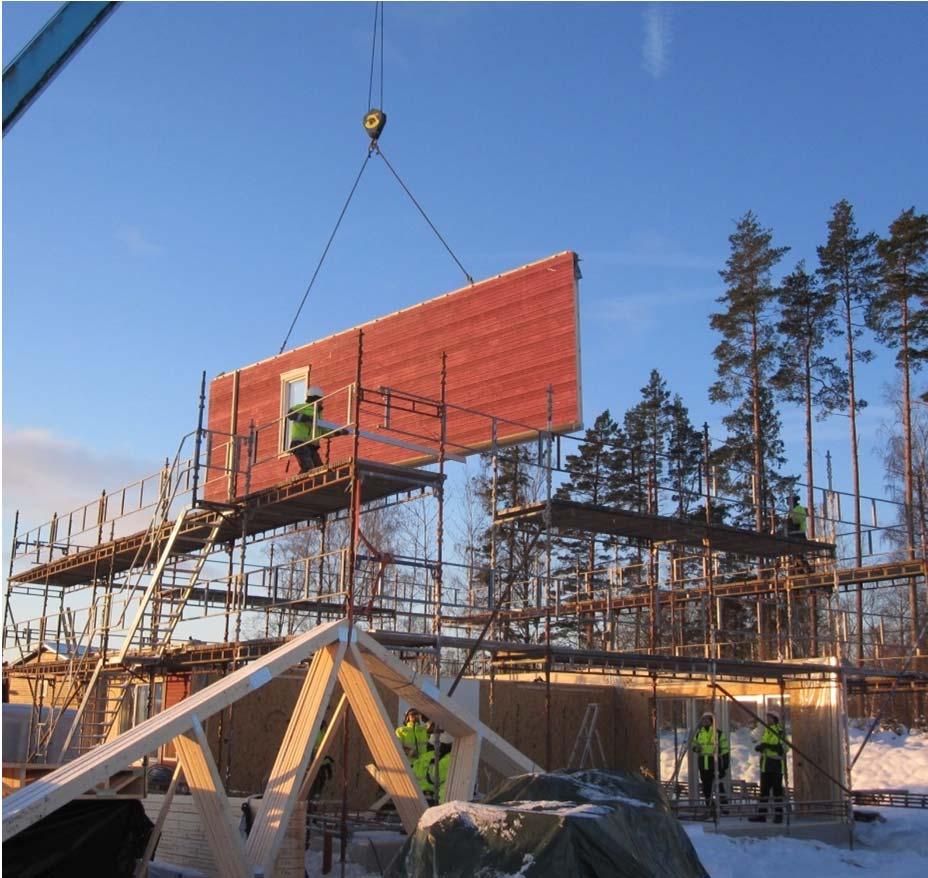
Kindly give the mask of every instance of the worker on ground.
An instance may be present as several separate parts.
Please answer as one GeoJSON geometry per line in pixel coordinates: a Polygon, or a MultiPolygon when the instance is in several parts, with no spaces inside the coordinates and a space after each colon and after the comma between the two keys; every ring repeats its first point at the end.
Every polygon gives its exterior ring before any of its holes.
{"type": "Polygon", "coordinates": [[[427,727],[422,721],[423,717],[417,709],[409,707],[404,718],[404,724],[397,728],[395,732],[411,765],[415,764],[416,760],[426,751],[429,737],[427,727]]]}
{"type": "Polygon", "coordinates": [[[324,465],[319,452],[319,439],[324,433],[319,424],[322,417],[322,389],[316,386],[312,386],[307,389],[305,402],[294,404],[288,411],[287,418],[290,423],[289,432],[290,437],[289,450],[297,460],[301,474],[324,465]]]}
{"type": "Polygon", "coordinates": [[[775,804],[774,823],[783,822],[784,766],[786,745],[784,730],[776,713],[768,712],[766,716],[766,726],[760,743],[754,748],[760,755],[760,805],[758,815],[748,819],[753,822],[766,822],[767,800],[772,794],[775,804]]]}
{"type": "Polygon", "coordinates": [[[450,766],[450,757],[452,746],[452,740],[448,734],[442,732],[438,735],[439,739],[438,752],[438,763],[436,771],[434,743],[430,740],[425,751],[413,763],[413,771],[426,798],[431,803],[445,803],[446,784],[450,766]]]}
{"type": "Polygon", "coordinates": [[[711,811],[717,774],[718,794],[723,813],[727,813],[725,807],[729,803],[724,783],[727,776],[730,763],[730,743],[726,733],[718,729],[714,714],[707,712],[702,715],[692,748],[698,758],[698,766],[702,791],[707,806],[711,811]]]}
{"type": "MultiPolygon", "coordinates": [[[[326,755],[321,764],[310,790],[309,797],[312,800],[317,798],[334,773],[334,761],[330,756],[326,755]]],[[[311,756],[311,761],[315,758],[321,746],[327,730],[327,719],[323,718],[311,756]]]]}

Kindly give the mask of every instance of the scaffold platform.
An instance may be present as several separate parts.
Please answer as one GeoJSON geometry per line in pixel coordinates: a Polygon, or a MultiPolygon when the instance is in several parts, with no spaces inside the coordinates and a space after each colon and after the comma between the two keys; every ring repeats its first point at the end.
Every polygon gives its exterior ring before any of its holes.
{"type": "MultiPolygon", "coordinates": [[[[790,576],[751,578],[715,583],[711,592],[712,597],[718,599],[737,597],[761,597],[789,590],[794,593],[815,590],[846,590],[856,586],[923,577],[926,573],[926,562],[918,560],[833,570],[790,576]]],[[[502,620],[513,622],[536,620],[550,615],[555,617],[576,615],[580,616],[612,611],[617,612],[651,607],[652,595],[660,606],[678,605],[710,597],[710,589],[704,585],[676,589],[661,588],[651,591],[645,586],[629,592],[601,597],[563,600],[556,604],[500,610],[497,615],[502,620]]],[[[483,626],[490,618],[490,612],[444,617],[445,623],[469,626],[483,626]]]]}
{"type": "MultiPolygon", "coordinates": [[[[833,556],[835,551],[834,544],[758,532],[726,525],[637,512],[614,507],[607,507],[560,499],[552,499],[550,503],[550,525],[554,530],[604,534],[654,542],[676,542],[684,545],[704,547],[707,539],[712,550],[745,556],[762,557],[807,556],[811,554],[833,556]]],[[[532,521],[544,525],[548,503],[538,502],[500,510],[494,520],[496,524],[532,521]]]]}
{"type": "MultiPolygon", "coordinates": [[[[355,464],[348,460],[312,470],[283,482],[246,495],[230,504],[207,504],[187,515],[173,545],[174,554],[179,555],[199,551],[208,543],[214,528],[218,525],[217,544],[270,531],[277,528],[347,510],[351,501],[350,490],[353,474],[359,479],[361,503],[369,503],[402,493],[432,488],[441,483],[442,476],[436,472],[362,460],[355,464]]],[[[79,586],[132,569],[137,566],[151,548],[165,545],[176,521],[166,521],[159,526],[101,542],[95,546],[74,549],[9,577],[13,585],[34,583],[65,588],[79,586]]]]}

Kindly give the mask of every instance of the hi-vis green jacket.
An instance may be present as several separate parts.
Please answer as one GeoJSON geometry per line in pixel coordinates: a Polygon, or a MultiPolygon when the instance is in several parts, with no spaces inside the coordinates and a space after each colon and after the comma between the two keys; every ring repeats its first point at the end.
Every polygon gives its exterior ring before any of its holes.
{"type": "Polygon", "coordinates": [[[307,402],[291,406],[288,413],[288,419],[290,423],[290,437],[291,443],[302,443],[320,438],[325,432],[317,423],[322,417],[322,405],[320,400],[315,402],[307,402]],[[315,414],[316,425],[315,432],[313,428],[315,414]]]}
{"type": "MultiPolygon", "coordinates": [[[[693,749],[698,755],[700,769],[704,771],[712,770],[716,752],[716,730],[714,726],[707,728],[700,726],[694,739],[693,749]]],[[[725,733],[720,731],[718,735],[718,758],[730,754],[730,745],[728,737],[725,733]]]]}
{"type": "Polygon", "coordinates": [[[783,757],[785,752],[784,729],[779,723],[774,723],[769,728],[765,728],[761,741],[758,747],[761,754],[760,765],[761,772],[770,771],[783,771],[783,757]]]}

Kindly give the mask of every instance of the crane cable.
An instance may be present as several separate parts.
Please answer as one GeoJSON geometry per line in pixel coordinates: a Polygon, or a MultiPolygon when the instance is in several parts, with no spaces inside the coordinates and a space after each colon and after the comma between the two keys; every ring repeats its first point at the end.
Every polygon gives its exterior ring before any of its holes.
{"type": "Polygon", "coordinates": [[[374,18],[372,39],[371,58],[367,107],[372,107],[373,89],[375,65],[375,57],[378,33],[378,12],[380,23],[379,33],[380,39],[380,90],[379,105],[382,109],[384,105],[383,96],[383,77],[384,73],[383,52],[383,2],[375,2],[374,18]]]}
{"type": "Polygon", "coordinates": [[[379,86],[380,108],[383,106],[384,55],[383,32],[383,2],[375,2],[368,95],[368,110],[364,117],[363,124],[371,140],[363,162],[351,188],[301,300],[278,352],[283,353],[320,271],[369,161],[375,153],[382,159],[393,176],[464,275],[470,285],[474,284],[473,278],[463,265],[409,188],[380,149],[379,138],[386,123],[386,114],[379,108],[372,107],[376,53],[379,35],[380,61],[380,77],[379,86]]]}
{"type": "Polygon", "coordinates": [[[366,155],[356,178],[327,242],[306,289],[280,348],[279,353],[283,352],[319,273],[354,194],[359,184],[364,171],[371,157],[371,150],[366,155]]]}
{"type": "Polygon", "coordinates": [[[384,162],[399,184],[415,206],[464,275],[470,285],[474,285],[474,279],[468,272],[427,214],[419,202],[380,149],[379,144],[375,141],[372,148],[384,162]]]}

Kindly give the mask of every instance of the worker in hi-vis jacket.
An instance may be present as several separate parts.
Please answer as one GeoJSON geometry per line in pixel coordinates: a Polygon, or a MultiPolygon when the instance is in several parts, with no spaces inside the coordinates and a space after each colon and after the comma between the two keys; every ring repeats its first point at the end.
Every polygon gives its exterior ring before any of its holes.
{"type": "Polygon", "coordinates": [[[322,417],[322,389],[316,386],[312,386],[307,389],[305,402],[294,404],[288,411],[287,418],[290,423],[289,433],[290,437],[289,450],[297,460],[301,473],[323,466],[323,461],[319,452],[319,441],[324,432],[319,423],[322,417]]]}

